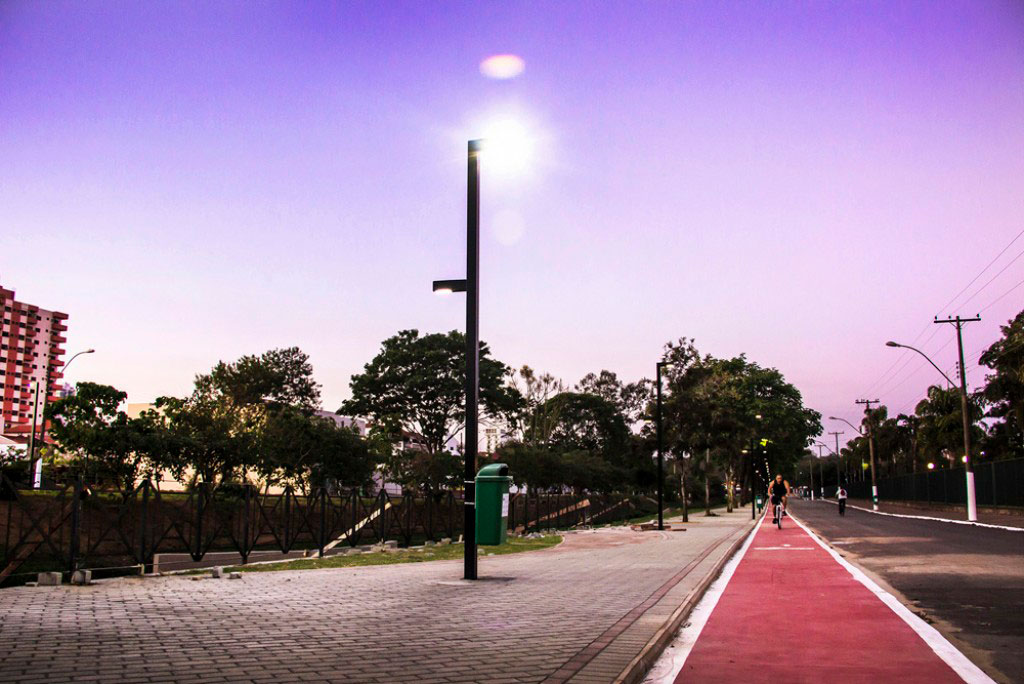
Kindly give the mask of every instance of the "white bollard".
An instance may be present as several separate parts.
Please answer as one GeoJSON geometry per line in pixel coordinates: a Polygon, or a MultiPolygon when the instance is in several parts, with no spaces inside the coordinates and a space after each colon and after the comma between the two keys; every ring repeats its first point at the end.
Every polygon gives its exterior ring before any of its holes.
{"type": "Polygon", "coordinates": [[[967,517],[968,521],[975,522],[977,521],[977,510],[975,489],[974,472],[969,470],[966,474],[967,502],[967,517]]]}

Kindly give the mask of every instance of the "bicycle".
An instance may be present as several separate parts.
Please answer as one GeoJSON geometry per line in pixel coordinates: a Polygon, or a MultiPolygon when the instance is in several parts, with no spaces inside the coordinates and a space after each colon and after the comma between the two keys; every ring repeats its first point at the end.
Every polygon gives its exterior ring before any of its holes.
{"type": "Polygon", "coordinates": [[[783,504],[780,502],[775,505],[775,516],[777,523],[778,529],[782,530],[782,520],[784,511],[783,504]]]}

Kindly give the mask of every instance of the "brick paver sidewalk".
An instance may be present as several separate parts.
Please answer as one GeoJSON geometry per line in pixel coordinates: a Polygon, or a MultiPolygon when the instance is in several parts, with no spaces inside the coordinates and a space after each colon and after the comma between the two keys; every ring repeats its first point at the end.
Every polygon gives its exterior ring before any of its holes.
{"type": "Polygon", "coordinates": [[[85,587],[0,589],[0,682],[292,682],[299,681],[404,682],[611,682],[657,656],[658,646],[670,636],[684,611],[750,527],[749,511],[711,518],[696,516],[685,532],[633,532],[622,528],[569,534],[563,544],[550,550],[480,559],[481,580],[472,584],[461,580],[461,561],[368,567],[244,574],[242,579],[128,578],[85,587]]]}

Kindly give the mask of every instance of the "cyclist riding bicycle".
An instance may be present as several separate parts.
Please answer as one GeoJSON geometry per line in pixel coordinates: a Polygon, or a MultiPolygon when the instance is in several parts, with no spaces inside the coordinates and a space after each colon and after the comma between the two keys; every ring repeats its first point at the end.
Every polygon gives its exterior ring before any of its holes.
{"type": "Polygon", "coordinates": [[[773,482],[769,485],[769,492],[773,514],[773,525],[778,523],[774,507],[781,503],[783,508],[783,516],[785,514],[788,496],[790,492],[790,488],[788,481],[784,480],[781,474],[777,474],[773,482]]]}

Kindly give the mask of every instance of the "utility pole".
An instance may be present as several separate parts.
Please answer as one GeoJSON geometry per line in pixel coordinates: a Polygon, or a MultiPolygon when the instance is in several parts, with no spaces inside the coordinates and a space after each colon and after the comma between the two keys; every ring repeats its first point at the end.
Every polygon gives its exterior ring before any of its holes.
{"type": "Polygon", "coordinates": [[[967,390],[962,338],[962,330],[964,323],[981,321],[979,314],[972,318],[962,318],[958,315],[954,318],[939,319],[935,316],[934,323],[939,324],[949,323],[956,326],[959,358],[961,405],[963,430],[964,455],[963,459],[965,466],[968,521],[977,521],[977,512],[973,466],[970,456],[970,419],[968,413],[968,407],[967,390]]]}
{"type": "Polygon", "coordinates": [[[878,499],[873,439],[872,422],[870,414],[871,405],[880,403],[880,400],[859,399],[854,402],[857,404],[866,406],[864,412],[867,419],[867,434],[869,442],[869,451],[871,480],[872,492],[872,503],[874,512],[878,510],[878,499]]]}
{"type": "Polygon", "coordinates": [[[836,432],[828,432],[835,437],[837,461],[837,488],[842,486],[841,465],[842,459],[840,455],[839,436],[845,433],[841,431],[836,432]]]}

